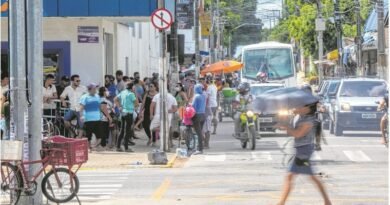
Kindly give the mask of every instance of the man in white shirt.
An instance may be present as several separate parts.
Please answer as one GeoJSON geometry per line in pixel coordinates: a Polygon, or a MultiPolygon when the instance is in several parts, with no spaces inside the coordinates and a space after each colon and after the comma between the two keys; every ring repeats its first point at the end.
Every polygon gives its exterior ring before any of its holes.
{"type": "Polygon", "coordinates": [[[68,103],[64,100],[68,97],[70,106],[69,105],[70,110],[66,113],[64,117],[65,125],[68,129],[71,125],[70,123],[73,119],[77,118],[77,126],[79,130],[79,136],[77,137],[81,138],[83,133],[82,132],[83,125],[81,120],[80,119],[80,100],[83,95],[87,93],[87,88],[84,86],[80,85],[80,78],[78,75],[75,75],[71,76],[71,85],[65,88],[63,92],[60,97],[63,107],[68,107],[68,103]]]}
{"type": "Polygon", "coordinates": [[[208,74],[206,77],[207,89],[206,93],[207,93],[209,104],[208,104],[211,108],[213,117],[212,118],[212,122],[214,126],[214,129],[212,134],[216,134],[216,130],[217,128],[218,122],[216,118],[217,111],[218,105],[217,97],[218,93],[218,90],[216,86],[213,82],[213,78],[211,74],[208,74]]]}
{"type": "Polygon", "coordinates": [[[53,100],[58,98],[57,93],[56,87],[54,85],[55,78],[52,74],[48,74],[45,79],[44,85],[43,88],[43,113],[45,117],[49,118],[50,121],[54,115],[54,110],[56,109],[56,105],[54,101],[53,103],[53,100]]]}
{"type": "MultiPolygon", "coordinates": [[[[160,127],[161,117],[160,110],[160,92],[153,97],[153,99],[150,108],[150,119],[152,119],[150,127],[151,130],[155,131],[160,127]]],[[[175,98],[172,94],[168,93],[167,94],[166,106],[168,110],[168,126],[170,129],[173,115],[177,110],[177,102],[175,98]]],[[[170,140],[170,144],[172,144],[171,139],[170,140]]]]}

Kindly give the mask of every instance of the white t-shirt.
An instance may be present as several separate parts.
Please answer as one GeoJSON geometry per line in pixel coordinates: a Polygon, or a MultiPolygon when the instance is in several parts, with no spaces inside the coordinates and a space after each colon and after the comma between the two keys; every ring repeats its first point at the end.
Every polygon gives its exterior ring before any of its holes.
{"type": "MultiPolygon", "coordinates": [[[[155,115],[153,119],[158,118],[159,120],[160,116],[160,94],[158,93],[153,97],[152,102],[154,102],[156,103],[155,110],[155,115]]],[[[169,93],[167,93],[167,100],[166,102],[167,110],[171,109],[173,106],[177,106],[177,102],[173,95],[169,93]]],[[[174,113],[168,113],[169,122],[171,122],[173,114],[174,113]]]]}
{"type": "Polygon", "coordinates": [[[207,87],[207,93],[208,97],[209,107],[217,107],[218,105],[217,98],[217,94],[218,90],[216,86],[213,84],[212,84],[207,87]]]}
{"type": "Polygon", "coordinates": [[[83,95],[87,93],[87,88],[84,86],[79,85],[76,89],[71,88],[73,87],[71,86],[66,87],[61,95],[62,98],[64,98],[68,97],[69,99],[70,105],[70,109],[75,111],[79,111],[80,109],[80,100],[83,95]]]}
{"type": "MultiPolygon", "coordinates": [[[[57,93],[56,87],[53,85],[47,88],[43,87],[43,97],[46,98],[50,98],[54,97],[54,94],[57,93]]],[[[54,109],[56,108],[56,104],[53,102],[49,103],[45,102],[43,104],[43,108],[46,109],[54,109]]]]}

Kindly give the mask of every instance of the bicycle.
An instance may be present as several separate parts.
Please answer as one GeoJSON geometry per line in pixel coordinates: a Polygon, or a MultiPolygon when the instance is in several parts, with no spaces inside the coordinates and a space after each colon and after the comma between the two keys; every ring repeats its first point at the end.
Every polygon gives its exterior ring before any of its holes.
{"type": "MultiPolygon", "coordinates": [[[[63,137],[52,137],[42,141],[42,145],[43,147],[40,152],[41,156],[41,160],[29,161],[22,161],[21,151],[18,159],[2,160],[1,165],[1,184],[0,204],[8,204],[12,205],[17,204],[22,193],[30,196],[35,194],[37,189],[37,179],[43,172],[44,174],[41,186],[42,192],[47,199],[56,203],[64,203],[76,198],[80,204],[80,202],[77,196],[80,185],[79,180],[76,174],[84,162],[85,163],[88,159],[88,141],[85,139],[70,139],[63,137]],[[33,164],[42,164],[42,166],[30,179],[26,167],[33,164]],[[47,169],[50,169],[47,173],[47,169]]],[[[19,141],[8,141],[15,143],[23,143],[19,141]]]]}

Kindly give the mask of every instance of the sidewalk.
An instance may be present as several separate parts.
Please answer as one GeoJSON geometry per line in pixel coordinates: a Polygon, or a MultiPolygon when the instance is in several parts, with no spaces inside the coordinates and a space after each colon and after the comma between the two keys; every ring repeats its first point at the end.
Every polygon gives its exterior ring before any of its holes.
{"type": "Polygon", "coordinates": [[[81,169],[82,170],[110,169],[117,169],[140,168],[152,168],[171,167],[176,158],[175,151],[177,150],[175,149],[171,151],[173,152],[167,153],[168,161],[168,165],[150,165],[147,154],[155,149],[159,149],[159,142],[157,143],[158,147],[150,147],[146,146],[147,142],[147,137],[143,130],[141,131],[136,131],[136,136],[140,138],[140,139],[135,140],[136,146],[128,146],[135,152],[131,153],[128,153],[112,151],[105,151],[95,152],[89,153],[89,158],[88,162],[83,165],[81,169]]]}

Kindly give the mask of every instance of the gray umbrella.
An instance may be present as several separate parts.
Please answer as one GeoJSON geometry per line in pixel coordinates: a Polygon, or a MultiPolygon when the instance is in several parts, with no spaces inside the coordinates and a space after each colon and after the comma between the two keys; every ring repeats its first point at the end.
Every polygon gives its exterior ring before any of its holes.
{"type": "Polygon", "coordinates": [[[319,101],[319,99],[310,93],[304,91],[304,90],[294,87],[290,88],[283,88],[270,90],[262,94],[257,96],[253,103],[253,109],[257,112],[269,113],[273,113],[277,112],[282,109],[290,109],[302,107],[308,105],[315,103],[319,101]]]}

